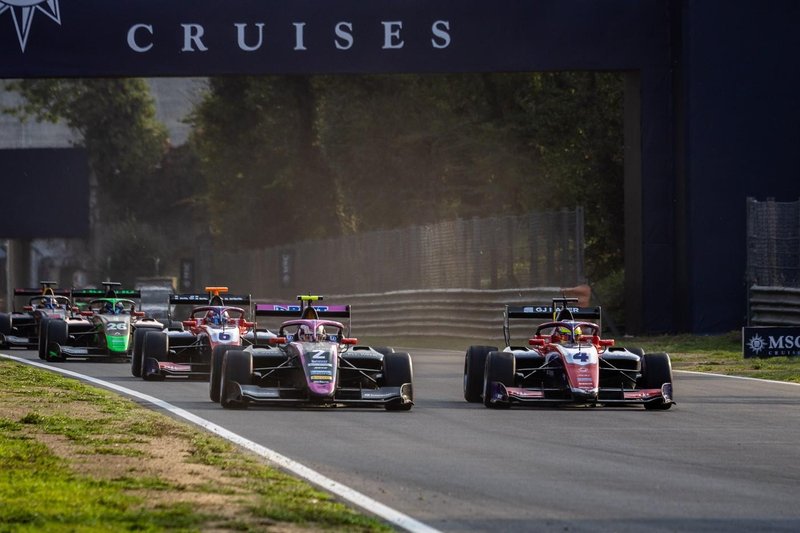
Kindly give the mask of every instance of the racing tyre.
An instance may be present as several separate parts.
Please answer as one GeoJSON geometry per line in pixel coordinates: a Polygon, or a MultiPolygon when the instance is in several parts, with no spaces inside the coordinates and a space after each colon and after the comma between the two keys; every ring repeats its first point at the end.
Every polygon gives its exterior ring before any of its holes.
{"type": "Polygon", "coordinates": [[[633,353],[641,357],[643,357],[645,352],[642,348],[638,347],[627,347],[629,348],[625,348],[630,352],[633,353]]]}
{"type": "Polygon", "coordinates": [[[224,354],[223,359],[221,377],[222,382],[220,394],[220,402],[223,408],[247,408],[247,401],[240,401],[230,400],[229,397],[234,383],[241,385],[247,385],[251,384],[253,369],[253,359],[251,353],[240,350],[231,350],[224,354]]]}
{"type": "Polygon", "coordinates": [[[133,334],[131,364],[131,374],[135,377],[142,377],[143,359],[144,336],[150,330],[146,329],[136,329],[133,334]]]}
{"type": "MultiPolygon", "coordinates": [[[[4,336],[12,334],[12,324],[11,315],[7,313],[0,313],[0,335],[4,336]]],[[[3,341],[2,345],[5,347],[5,343],[3,341]]]]}
{"type": "Polygon", "coordinates": [[[39,324],[38,341],[38,355],[41,360],[45,360],[47,353],[47,324],[50,320],[44,317],[39,324]]]}
{"type": "Polygon", "coordinates": [[[384,382],[387,387],[400,387],[407,383],[412,385],[410,397],[411,402],[405,403],[387,403],[384,409],[392,411],[407,411],[411,409],[413,404],[413,368],[410,354],[403,352],[391,352],[384,354],[384,382]]]}
{"type": "Polygon", "coordinates": [[[209,381],[210,385],[209,394],[211,401],[216,402],[220,402],[220,397],[222,381],[222,366],[225,354],[232,349],[241,349],[237,346],[223,345],[219,345],[213,348],[210,364],[210,376],[209,381]]]}
{"type": "Polygon", "coordinates": [[[378,347],[372,347],[372,349],[380,353],[385,356],[390,353],[394,353],[395,352],[394,348],[390,347],[380,346],[376,346],[378,347]]]}
{"type": "Polygon", "coordinates": [[[487,346],[470,346],[467,350],[465,357],[463,385],[464,393],[464,397],[467,402],[474,403],[480,403],[484,385],[484,373],[487,355],[491,352],[497,351],[497,347],[487,346]]]}
{"type": "Polygon", "coordinates": [[[157,369],[158,361],[166,361],[168,353],[168,336],[161,331],[145,330],[146,332],[144,336],[141,363],[141,377],[147,381],[163,380],[164,376],[160,372],[148,372],[148,367],[157,369]],[[155,363],[152,362],[148,363],[151,358],[155,363]]]}
{"type": "Polygon", "coordinates": [[[61,346],[66,344],[68,340],[68,327],[66,322],[62,320],[48,320],[46,330],[45,359],[51,362],[58,362],[66,360],[60,353],[56,353],[52,346],[56,345],[61,346]]]}
{"type": "MultiPolygon", "coordinates": [[[[672,375],[671,362],[669,356],[665,353],[649,353],[644,355],[643,361],[642,378],[642,388],[660,389],[666,383],[672,383],[672,375]]],[[[664,410],[668,409],[672,406],[672,402],[666,402],[659,400],[645,403],[644,408],[654,410],[664,410]]]]}
{"type": "Polygon", "coordinates": [[[483,395],[483,402],[486,407],[493,408],[505,408],[510,407],[510,403],[502,402],[491,402],[491,383],[498,382],[506,386],[513,386],[514,382],[515,364],[514,356],[511,352],[492,351],[487,355],[485,365],[483,395]]]}

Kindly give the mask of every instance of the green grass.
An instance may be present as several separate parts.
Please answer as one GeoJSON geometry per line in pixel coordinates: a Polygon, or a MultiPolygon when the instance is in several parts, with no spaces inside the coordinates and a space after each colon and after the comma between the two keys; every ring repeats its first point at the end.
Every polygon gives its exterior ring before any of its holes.
{"type": "Polygon", "coordinates": [[[393,531],[383,522],[355,511],[304,482],[266,465],[262,460],[217,437],[144,408],[122,397],[43,370],[0,359],[0,533],[7,532],[203,531],[207,530],[262,531],[266,528],[335,531],[393,531]],[[162,439],[179,440],[188,454],[176,454],[173,460],[187,464],[182,482],[141,470],[136,464],[153,460],[148,450],[163,448],[162,439]],[[220,516],[219,509],[202,502],[210,495],[221,499],[224,509],[236,508],[232,516],[220,516]],[[94,469],[102,470],[103,475],[87,471],[80,461],[88,461],[94,469]],[[106,456],[117,456],[124,466],[114,467],[115,460],[104,464],[106,456]],[[199,468],[207,469],[204,480],[196,480],[199,468]],[[64,444],[55,448],[53,438],[64,444]]]}

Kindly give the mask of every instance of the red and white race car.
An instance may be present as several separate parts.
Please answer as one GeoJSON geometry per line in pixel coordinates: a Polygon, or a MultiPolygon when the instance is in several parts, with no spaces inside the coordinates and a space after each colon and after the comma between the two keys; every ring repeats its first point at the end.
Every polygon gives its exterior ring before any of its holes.
{"type": "MultiPolygon", "coordinates": [[[[178,327],[168,327],[161,331],[136,332],[133,343],[133,352],[131,360],[131,374],[146,380],[162,380],[167,377],[186,377],[209,378],[212,353],[223,348],[253,344],[259,334],[256,330],[255,323],[248,320],[248,311],[232,304],[251,306],[250,296],[226,295],[228,287],[206,287],[207,294],[172,294],[169,300],[170,305],[194,305],[188,316],[178,327]]],[[[275,334],[261,332],[262,342],[266,342],[266,338],[275,334]]]]}
{"type": "Polygon", "coordinates": [[[601,308],[569,307],[578,299],[558,298],[553,300],[552,306],[506,306],[504,321],[504,335],[507,346],[501,351],[492,346],[472,346],[466,351],[464,369],[464,397],[469,402],[483,402],[486,407],[495,408],[509,407],[513,404],[642,405],[647,409],[667,410],[673,405],[671,361],[667,353],[645,353],[639,348],[616,347],[613,339],[602,339],[600,325],[584,319],[601,319],[601,308]],[[528,342],[529,346],[511,346],[510,319],[551,319],[538,325],[528,342]]]}

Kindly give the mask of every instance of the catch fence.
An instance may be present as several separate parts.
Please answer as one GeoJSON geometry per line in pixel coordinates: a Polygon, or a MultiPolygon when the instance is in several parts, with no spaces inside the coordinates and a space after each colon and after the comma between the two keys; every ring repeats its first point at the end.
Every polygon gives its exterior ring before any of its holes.
{"type": "Polygon", "coordinates": [[[584,216],[581,208],[575,209],[478,219],[463,219],[398,229],[368,232],[331,239],[307,241],[264,249],[211,254],[208,281],[222,280],[236,290],[249,292],[256,298],[272,297],[291,298],[300,293],[345,294],[378,293],[401,290],[454,289],[496,290],[529,287],[575,286],[585,282],[584,267],[584,216]]]}
{"type": "Polygon", "coordinates": [[[777,202],[771,199],[761,202],[747,198],[747,239],[748,325],[759,326],[779,326],[800,325],[800,201],[792,202],[777,202]]]}
{"type": "Polygon", "coordinates": [[[778,202],[771,200],[760,202],[752,198],[747,198],[747,277],[750,285],[800,288],[800,201],[790,202],[778,202]]]}

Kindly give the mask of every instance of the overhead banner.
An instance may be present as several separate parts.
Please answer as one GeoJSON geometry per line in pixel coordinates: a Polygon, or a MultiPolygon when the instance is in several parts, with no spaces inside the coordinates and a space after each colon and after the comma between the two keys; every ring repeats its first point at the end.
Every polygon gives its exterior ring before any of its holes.
{"type": "Polygon", "coordinates": [[[606,69],[632,69],[659,63],[668,65],[668,27],[664,0],[491,0],[127,0],[0,0],[0,77],[121,76],[188,76],[221,74],[314,73],[445,72],[606,69]]]}

